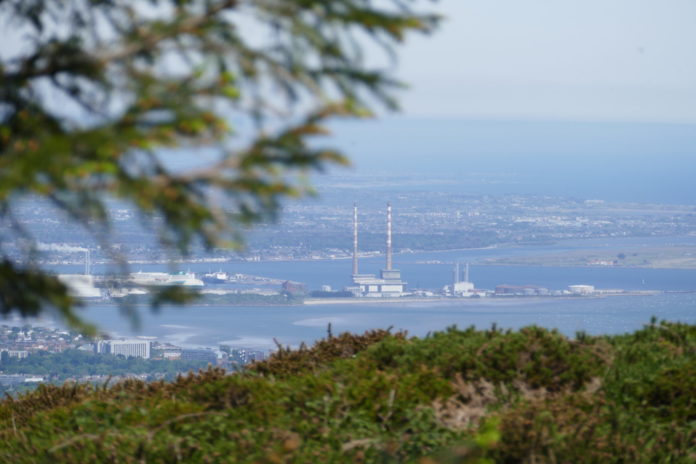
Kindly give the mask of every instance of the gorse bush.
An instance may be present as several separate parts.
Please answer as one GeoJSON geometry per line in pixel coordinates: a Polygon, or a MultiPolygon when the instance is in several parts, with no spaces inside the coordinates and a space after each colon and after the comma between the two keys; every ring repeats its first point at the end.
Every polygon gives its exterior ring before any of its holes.
{"type": "Polygon", "coordinates": [[[266,361],[258,362],[249,368],[253,371],[262,374],[282,377],[325,368],[330,365],[333,361],[344,358],[349,358],[364,350],[368,347],[382,341],[386,338],[401,340],[405,339],[405,333],[401,332],[393,334],[387,330],[379,330],[369,331],[362,335],[357,335],[345,333],[335,338],[331,333],[329,325],[329,333],[327,339],[318,341],[311,349],[303,344],[296,350],[279,346],[275,354],[266,361]]]}
{"type": "Polygon", "coordinates": [[[455,328],[420,339],[393,338],[370,348],[367,355],[378,362],[382,368],[410,369],[413,365],[428,365],[438,370],[444,377],[451,378],[457,373],[470,380],[484,378],[496,383],[508,383],[519,379],[534,387],[544,387],[555,391],[568,387],[579,388],[601,372],[607,361],[606,349],[602,343],[593,339],[581,343],[569,340],[557,332],[530,326],[517,332],[505,332],[494,329],[483,332],[477,331],[473,328],[462,331],[455,328]]]}
{"type": "Polygon", "coordinates": [[[0,403],[0,462],[241,462],[245,463],[366,462],[473,463],[496,462],[688,463],[696,457],[696,406],[694,402],[696,330],[687,324],[660,323],[628,335],[569,339],[556,332],[534,327],[511,331],[450,328],[423,338],[409,338],[405,333],[376,330],[361,335],[341,334],[295,350],[283,347],[268,359],[235,374],[212,368],[168,382],[125,381],[106,388],[84,385],[45,386],[17,398],[8,398],[0,403]]]}

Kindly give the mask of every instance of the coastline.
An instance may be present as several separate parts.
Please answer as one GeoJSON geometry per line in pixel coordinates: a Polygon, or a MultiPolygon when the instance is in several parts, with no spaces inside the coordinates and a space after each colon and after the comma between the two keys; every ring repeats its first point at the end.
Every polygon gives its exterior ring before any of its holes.
{"type": "MultiPolygon", "coordinates": [[[[603,246],[599,247],[594,243],[598,238],[589,238],[584,240],[569,239],[553,241],[550,245],[574,244],[579,242],[590,241],[583,246],[573,250],[568,254],[560,255],[556,253],[522,257],[484,257],[475,261],[476,266],[503,266],[522,267],[527,266],[550,267],[572,267],[598,269],[612,268],[696,270],[696,248],[692,243],[666,247],[650,245],[646,248],[642,247],[637,248],[635,244],[612,243],[608,238],[609,248],[603,246]],[[616,265],[602,265],[586,263],[588,258],[608,260],[620,252],[626,252],[629,262],[616,265]],[[648,263],[634,261],[629,253],[635,250],[641,253],[641,258],[649,258],[648,263]],[[676,251],[694,253],[686,257],[679,255],[671,255],[676,251]]],[[[204,257],[198,258],[168,260],[164,259],[132,259],[127,261],[129,266],[134,267],[141,265],[162,265],[173,264],[181,266],[200,264],[219,264],[247,263],[252,261],[238,257],[204,257]]],[[[414,249],[397,251],[393,254],[401,256],[466,252],[470,251],[515,249],[524,248],[534,249],[538,244],[532,245],[506,242],[481,247],[421,250],[414,249]]],[[[345,261],[352,259],[350,255],[294,258],[286,257],[260,259],[256,262],[271,263],[291,263],[345,261]]],[[[52,260],[44,261],[38,261],[43,265],[81,265],[83,260],[56,261],[52,260]]],[[[359,259],[379,258],[383,256],[381,251],[360,252],[359,259]]],[[[96,260],[92,264],[109,265],[110,261],[96,260]]],[[[677,235],[676,238],[684,238],[684,235],[677,235]]],[[[440,264],[447,264],[446,260],[440,264]]]]}
{"type": "Polygon", "coordinates": [[[403,298],[308,298],[304,300],[303,304],[308,306],[317,305],[322,305],[326,304],[331,305],[356,304],[362,305],[379,304],[390,304],[413,303],[423,303],[452,301],[452,302],[464,299],[457,299],[441,297],[425,298],[410,298],[407,297],[403,298]]]}
{"type": "Polygon", "coordinates": [[[587,264],[577,263],[579,264],[567,263],[560,264],[552,263],[544,263],[540,261],[520,262],[509,262],[481,261],[475,263],[476,266],[499,267],[534,267],[557,268],[577,268],[600,269],[645,269],[668,270],[696,270],[696,264],[691,265],[673,266],[662,266],[658,264],[640,265],[611,265],[613,266],[587,264]]]}
{"type": "MultiPolygon", "coordinates": [[[[409,305],[418,304],[427,305],[431,304],[444,305],[473,304],[502,304],[512,302],[523,302],[573,300],[592,300],[610,297],[631,296],[650,296],[668,293],[694,293],[695,291],[634,290],[633,290],[628,291],[605,293],[598,293],[589,295],[533,296],[512,295],[508,296],[466,297],[449,297],[445,296],[425,297],[377,298],[364,297],[330,298],[307,298],[301,301],[280,303],[262,302],[208,302],[202,301],[191,303],[188,307],[227,307],[231,308],[240,307],[293,307],[331,305],[359,305],[363,306],[378,305],[409,305]]],[[[99,307],[120,307],[123,303],[107,299],[105,300],[91,300],[99,307]]],[[[148,302],[138,302],[137,306],[149,306],[148,302]]]]}
{"type": "Polygon", "coordinates": [[[530,302],[537,301],[541,301],[589,299],[599,299],[618,296],[651,296],[666,293],[661,290],[641,290],[639,291],[628,291],[612,293],[601,293],[589,295],[540,296],[498,296],[478,298],[472,297],[457,298],[451,297],[423,297],[419,298],[413,297],[391,298],[309,298],[304,300],[302,304],[307,306],[326,305],[344,305],[348,304],[355,305],[392,304],[396,305],[401,304],[435,303],[454,304],[466,303],[473,304],[485,302],[494,302],[525,301],[530,302]]]}

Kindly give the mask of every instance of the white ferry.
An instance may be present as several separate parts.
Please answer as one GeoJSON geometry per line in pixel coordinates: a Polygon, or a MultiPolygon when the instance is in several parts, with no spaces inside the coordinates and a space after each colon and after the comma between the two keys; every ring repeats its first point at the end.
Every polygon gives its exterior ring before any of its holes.
{"type": "Polygon", "coordinates": [[[216,284],[220,284],[228,282],[230,280],[230,276],[227,272],[219,271],[217,272],[207,273],[203,275],[203,281],[207,283],[216,284]]]}

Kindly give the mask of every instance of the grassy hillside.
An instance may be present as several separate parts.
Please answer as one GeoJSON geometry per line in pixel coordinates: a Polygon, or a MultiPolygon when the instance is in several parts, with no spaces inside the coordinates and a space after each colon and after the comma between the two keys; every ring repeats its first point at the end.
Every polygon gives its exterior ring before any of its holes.
{"type": "Polygon", "coordinates": [[[0,462],[24,463],[141,462],[175,462],[316,463],[332,462],[501,463],[694,463],[696,459],[696,326],[671,323],[652,324],[633,334],[608,337],[591,337],[581,334],[571,340],[555,332],[531,326],[514,332],[449,329],[420,339],[385,331],[330,337],[309,348],[279,350],[270,360],[252,365],[245,373],[230,375],[214,368],[170,383],[126,382],[103,389],[84,385],[45,386],[30,394],[0,402],[0,462]]]}

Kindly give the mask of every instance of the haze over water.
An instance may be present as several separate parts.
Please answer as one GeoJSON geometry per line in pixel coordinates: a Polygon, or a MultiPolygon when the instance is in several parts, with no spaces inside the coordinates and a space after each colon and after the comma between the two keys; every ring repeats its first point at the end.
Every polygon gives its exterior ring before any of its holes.
{"type": "MultiPolygon", "coordinates": [[[[325,337],[329,322],[336,333],[345,331],[360,332],[371,329],[392,327],[419,336],[454,325],[486,328],[494,324],[506,328],[518,328],[533,324],[556,329],[570,336],[581,330],[594,334],[622,333],[638,329],[653,317],[675,321],[696,323],[696,282],[696,270],[609,268],[563,268],[528,266],[490,266],[472,265],[471,278],[478,288],[490,288],[503,283],[518,285],[533,284],[559,290],[576,283],[592,284],[601,289],[660,290],[683,292],[644,296],[615,296],[600,298],[546,298],[472,299],[459,301],[388,304],[332,304],[284,306],[255,306],[196,305],[180,308],[166,308],[154,314],[145,306],[139,308],[142,319],[141,330],[134,330],[115,305],[91,304],[84,315],[115,336],[154,336],[161,340],[188,347],[216,347],[220,344],[271,350],[275,345],[274,339],[285,345],[296,345],[325,337]]],[[[338,289],[349,283],[350,260],[292,262],[195,263],[188,266],[192,271],[203,272],[214,269],[304,281],[311,289],[327,283],[338,289]]],[[[526,253],[527,248],[491,249],[395,255],[395,262],[410,285],[436,289],[451,282],[453,261],[471,261],[504,253],[526,253]],[[438,261],[428,265],[423,261],[438,261]]],[[[536,251],[573,249],[593,240],[535,247],[536,251]]],[[[383,265],[382,258],[361,259],[361,270],[373,273],[383,265]]],[[[621,240],[624,244],[651,243],[659,238],[621,240]]],[[[696,242],[696,236],[679,239],[685,244],[696,242]]],[[[143,270],[163,269],[162,265],[143,266],[143,270]]]]}
{"type": "Polygon", "coordinates": [[[638,329],[653,317],[674,321],[696,323],[696,293],[645,296],[615,296],[603,298],[530,298],[483,300],[389,304],[378,303],[305,306],[246,307],[240,306],[193,306],[185,308],[167,308],[158,314],[152,314],[146,307],[141,308],[143,327],[142,331],[133,331],[115,307],[97,305],[90,307],[86,314],[88,318],[107,328],[116,336],[144,335],[157,337],[161,340],[188,347],[216,347],[220,344],[227,344],[237,347],[272,349],[275,345],[274,339],[283,344],[296,346],[303,342],[310,343],[325,336],[330,323],[335,334],[346,331],[359,333],[371,329],[391,327],[396,330],[406,329],[411,335],[424,336],[429,332],[443,330],[450,326],[487,328],[494,324],[499,327],[515,329],[533,324],[555,329],[572,337],[578,330],[594,334],[608,334],[623,333],[638,329]]]}
{"type": "Polygon", "coordinates": [[[410,187],[472,194],[532,194],[627,202],[680,204],[696,204],[696,189],[692,183],[696,172],[696,126],[689,124],[544,121],[480,121],[465,119],[426,119],[398,117],[370,121],[336,124],[336,143],[350,155],[354,162],[354,170],[334,170],[336,177],[365,176],[405,176],[420,179],[421,185],[410,187]]]}

